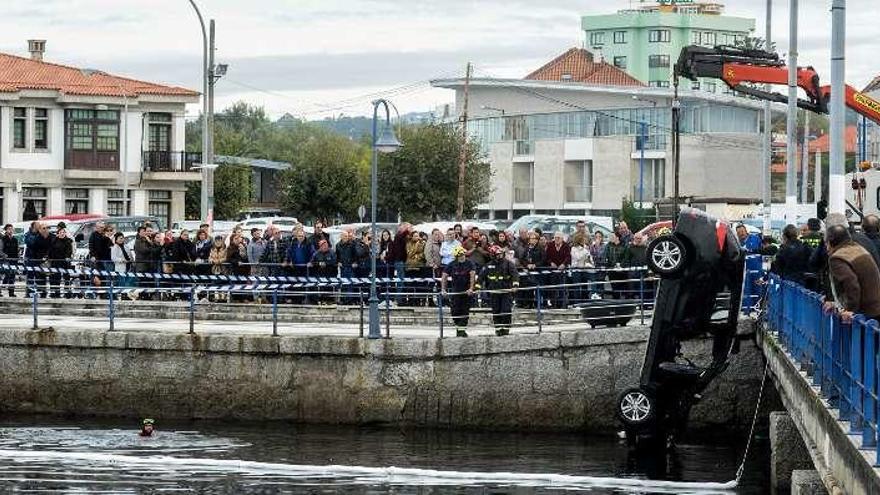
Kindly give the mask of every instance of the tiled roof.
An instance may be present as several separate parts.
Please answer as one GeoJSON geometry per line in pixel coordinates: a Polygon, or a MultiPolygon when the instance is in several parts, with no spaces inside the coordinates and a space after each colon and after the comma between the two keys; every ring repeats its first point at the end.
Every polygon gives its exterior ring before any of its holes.
{"type": "Polygon", "coordinates": [[[111,75],[100,71],[87,71],[72,67],[0,53],[0,92],[14,92],[24,89],[36,89],[55,90],[64,94],[77,95],[118,97],[123,96],[134,97],[140,95],[199,96],[198,92],[179,87],[168,86],[111,75]]]}
{"type": "Polygon", "coordinates": [[[562,81],[578,82],[593,85],[622,86],[645,86],[642,82],[632,77],[624,71],[606,62],[595,62],[591,53],[583,48],[572,48],[525,77],[529,80],[562,81]]]}
{"type": "MultiPolygon", "coordinates": [[[[816,152],[827,153],[830,151],[830,134],[826,133],[809,142],[809,151],[811,154],[816,152]]],[[[845,153],[855,153],[857,141],[857,131],[856,126],[847,126],[845,130],[845,153]]],[[[786,173],[787,170],[786,159],[784,155],[784,144],[782,147],[783,151],[779,152],[783,155],[780,162],[773,163],[771,167],[772,173],[786,173]]],[[[802,148],[799,144],[797,154],[798,158],[796,168],[799,172],[801,167],[802,148]]]]}

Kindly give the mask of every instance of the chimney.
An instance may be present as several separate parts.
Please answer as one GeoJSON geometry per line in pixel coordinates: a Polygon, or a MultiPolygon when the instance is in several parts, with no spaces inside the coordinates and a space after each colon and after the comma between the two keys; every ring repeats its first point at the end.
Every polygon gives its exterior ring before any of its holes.
{"type": "Polygon", "coordinates": [[[30,39],[32,40],[28,40],[28,50],[30,54],[32,60],[41,61],[43,60],[43,56],[45,49],[46,40],[30,39]]]}

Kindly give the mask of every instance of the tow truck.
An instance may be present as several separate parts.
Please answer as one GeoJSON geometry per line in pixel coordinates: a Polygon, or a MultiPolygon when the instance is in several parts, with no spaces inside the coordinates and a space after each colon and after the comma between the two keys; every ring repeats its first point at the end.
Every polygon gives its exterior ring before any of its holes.
{"type": "MultiPolygon", "coordinates": [[[[673,232],[656,238],[647,247],[648,265],[660,278],[653,321],[638,386],[624,391],[618,399],[617,414],[624,427],[628,442],[655,446],[658,442],[670,444],[685,430],[691,408],[702,398],[703,391],[726,368],[732,354],[737,353],[742,336],[737,335],[739,303],[742,293],[742,250],[726,224],[693,210],[684,209],[673,221],[673,232]],[[708,335],[713,339],[711,362],[702,366],[682,355],[682,342],[708,335]],[[730,291],[731,303],[728,313],[720,321],[712,318],[712,299],[725,288],[730,291]]],[[[763,89],[757,85],[788,85],[788,69],[776,53],[761,50],[724,46],[712,47],[688,46],[683,48],[675,67],[675,88],[677,101],[678,79],[718,78],[736,92],[759,99],[788,104],[788,96],[763,89]]],[[[820,114],[827,114],[831,88],[821,85],[818,73],[811,67],[798,67],[796,83],[806,94],[806,98],[796,100],[797,107],[820,114]]],[[[845,104],[870,120],[880,123],[880,102],[846,85],[845,104]]],[[[678,122],[680,105],[673,105],[673,148],[675,175],[675,211],[678,211],[678,122]]]]}

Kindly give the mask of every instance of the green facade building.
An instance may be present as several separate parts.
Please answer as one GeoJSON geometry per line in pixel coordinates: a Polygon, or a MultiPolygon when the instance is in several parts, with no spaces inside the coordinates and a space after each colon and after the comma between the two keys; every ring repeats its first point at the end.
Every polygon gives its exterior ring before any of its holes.
{"type": "MultiPolygon", "coordinates": [[[[688,45],[714,46],[719,45],[735,45],[743,42],[755,30],[755,20],[722,15],[723,5],[716,3],[702,3],[680,0],[666,0],[654,5],[619,11],[613,14],[601,15],[587,15],[582,17],[582,28],[585,33],[585,46],[595,56],[625,70],[632,76],[650,86],[667,87],[671,85],[673,67],[682,48],[688,45]]],[[[728,92],[727,88],[721,81],[710,79],[689,83],[692,89],[711,92],[728,92]]]]}

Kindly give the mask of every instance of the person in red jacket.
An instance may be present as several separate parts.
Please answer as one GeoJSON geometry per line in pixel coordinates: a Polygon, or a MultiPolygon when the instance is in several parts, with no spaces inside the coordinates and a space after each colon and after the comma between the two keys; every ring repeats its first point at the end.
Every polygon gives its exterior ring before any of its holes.
{"type": "Polygon", "coordinates": [[[562,232],[555,232],[552,243],[548,243],[545,253],[545,261],[551,270],[547,278],[548,282],[552,287],[548,292],[551,304],[555,308],[564,308],[567,304],[567,288],[565,288],[567,271],[571,263],[571,249],[569,244],[565,242],[562,232]]]}

